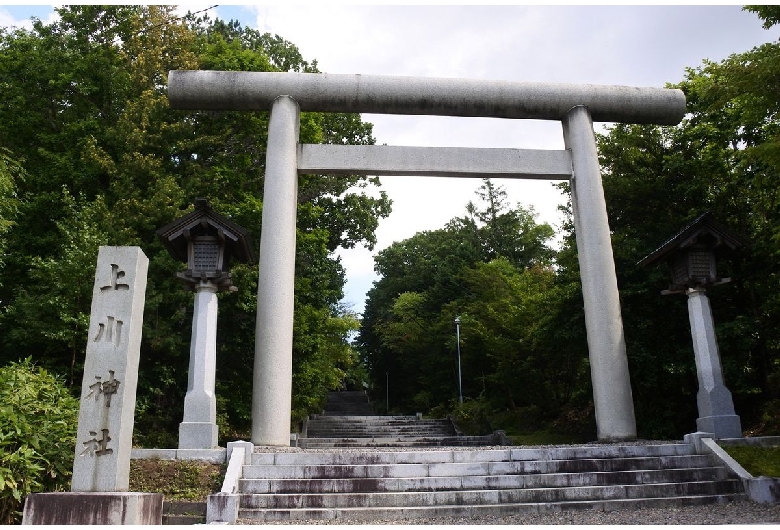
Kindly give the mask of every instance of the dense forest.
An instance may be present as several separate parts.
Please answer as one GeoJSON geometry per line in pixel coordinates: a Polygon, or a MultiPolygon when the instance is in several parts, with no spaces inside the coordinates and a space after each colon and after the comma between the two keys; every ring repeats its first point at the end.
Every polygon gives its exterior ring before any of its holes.
{"type": "MultiPolygon", "coordinates": [[[[185,265],[174,260],[158,240],[154,231],[192,210],[195,197],[206,197],[216,211],[250,230],[256,251],[259,240],[268,113],[174,111],[168,107],[166,81],[168,70],[192,69],[317,72],[317,63],[305,60],[292,42],[229,22],[177,15],[167,6],[84,6],[59,7],[59,20],[48,25],[36,20],[32,30],[0,29],[0,367],[26,359],[58,376],[75,396],[80,386],[97,250],[100,245],[139,245],[150,259],[134,440],[141,446],[175,447],[187,380],[192,299],[174,277],[185,265]]],[[[342,387],[368,388],[378,412],[453,414],[468,431],[558,432],[593,440],[595,426],[574,229],[570,220],[562,227],[561,246],[553,245],[554,229],[536,220],[532,207],[510,203],[499,181],[475,181],[475,199],[445,226],[390,245],[375,256],[378,279],[369,293],[363,315],[352,314],[341,305],[346,273],[333,251],[361,244],[373,247],[376,227],[392,206],[375,178],[305,175],[299,181],[294,339],[293,421],[321,409],[326,391],[342,387]],[[460,345],[456,339],[455,318],[459,318],[460,345]],[[464,402],[459,404],[459,371],[464,402]]],[[[675,127],[615,125],[598,138],[618,279],[639,436],[646,438],[677,438],[695,429],[697,384],[685,296],[659,294],[670,283],[663,267],[642,268],[638,263],[688,222],[706,211],[751,242],[748,247],[718,264],[733,281],[710,291],[726,382],[748,434],[780,434],[780,191],[780,43],[774,42],[690,69],[677,85],[688,98],[688,115],[675,127]]],[[[220,443],[248,435],[250,416],[257,273],[253,265],[235,264],[232,270],[237,293],[220,293],[217,378],[220,443]]],[[[371,124],[352,114],[302,113],[301,142],[374,144],[371,124]]],[[[767,27],[780,21],[780,10],[773,6],[749,7],[767,27]]]]}

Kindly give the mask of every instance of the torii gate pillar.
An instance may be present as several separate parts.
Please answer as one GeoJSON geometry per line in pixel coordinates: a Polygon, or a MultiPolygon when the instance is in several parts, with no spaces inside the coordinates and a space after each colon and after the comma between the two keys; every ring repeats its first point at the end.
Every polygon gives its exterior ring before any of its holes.
{"type": "Polygon", "coordinates": [[[618,289],[605,200],[592,121],[588,108],[577,105],[569,111],[562,120],[565,144],[572,154],[572,170],[571,187],[573,214],[580,269],[598,439],[604,441],[632,439],[636,437],[636,428],[618,289]]]}
{"type": "Polygon", "coordinates": [[[252,444],[264,446],[286,446],[290,443],[292,375],[292,357],[294,302],[294,285],[298,183],[297,164],[297,149],[299,134],[299,106],[295,100],[287,96],[279,96],[272,104],[269,124],[259,260],[258,299],[256,326],[256,337],[253,380],[252,417],[252,444]]]}

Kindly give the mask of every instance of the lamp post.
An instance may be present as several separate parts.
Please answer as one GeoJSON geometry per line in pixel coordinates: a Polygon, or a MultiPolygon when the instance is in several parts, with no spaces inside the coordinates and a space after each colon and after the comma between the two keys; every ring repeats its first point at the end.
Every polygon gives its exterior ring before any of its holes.
{"type": "Polygon", "coordinates": [[[459,398],[459,402],[462,406],[463,402],[462,388],[461,367],[460,341],[460,332],[459,334],[461,320],[458,316],[454,320],[456,327],[457,348],[458,360],[458,382],[459,398]]]}

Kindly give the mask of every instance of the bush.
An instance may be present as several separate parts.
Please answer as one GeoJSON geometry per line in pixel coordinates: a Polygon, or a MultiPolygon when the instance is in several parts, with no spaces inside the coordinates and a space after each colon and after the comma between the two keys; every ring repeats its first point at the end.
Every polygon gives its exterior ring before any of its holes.
{"type": "Polygon", "coordinates": [[[24,361],[0,367],[0,524],[20,523],[22,502],[29,493],[69,489],[75,448],[79,401],[69,393],[62,381],[42,368],[34,366],[29,358],[24,361]]]}
{"type": "Polygon", "coordinates": [[[458,405],[452,416],[457,426],[464,434],[477,436],[491,434],[495,429],[491,419],[492,409],[490,405],[482,396],[476,399],[466,398],[463,403],[458,405]]]}

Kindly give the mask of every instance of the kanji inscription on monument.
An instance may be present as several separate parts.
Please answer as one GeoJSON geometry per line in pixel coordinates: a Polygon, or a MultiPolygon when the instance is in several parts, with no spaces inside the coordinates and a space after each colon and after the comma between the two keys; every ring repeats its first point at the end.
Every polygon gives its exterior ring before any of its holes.
{"type": "Polygon", "coordinates": [[[148,259],[139,247],[116,247],[102,246],[99,251],[95,279],[84,370],[71,491],[78,492],[122,492],[128,490],[129,471],[139,359],[148,264],[148,259]]]}

